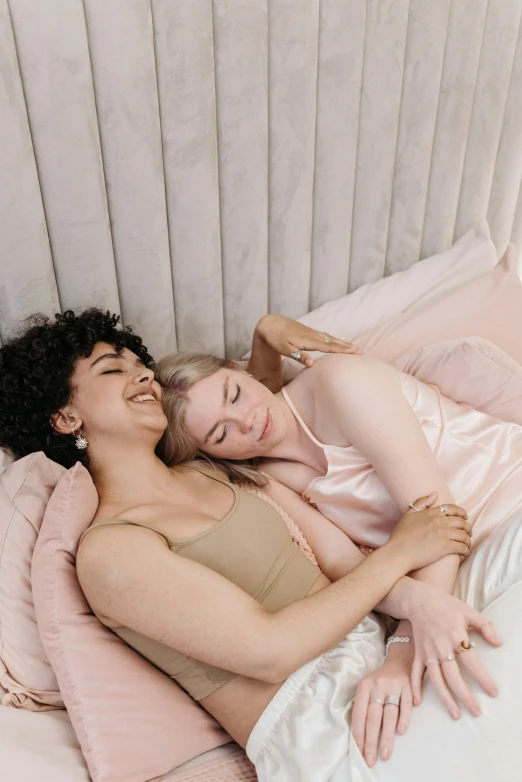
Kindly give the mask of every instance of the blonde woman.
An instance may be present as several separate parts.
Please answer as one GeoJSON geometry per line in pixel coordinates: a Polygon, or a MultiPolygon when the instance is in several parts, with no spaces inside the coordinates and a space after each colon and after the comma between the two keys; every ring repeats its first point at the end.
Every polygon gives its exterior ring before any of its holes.
{"type": "MultiPolygon", "coordinates": [[[[204,453],[217,461],[233,481],[240,482],[261,458],[264,471],[305,498],[359,546],[383,546],[398,519],[411,503],[411,494],[424,495],[435,488],[442,512],[456,500],[467,509],[473,528],[474,547],[497,525],[522,516],[522,428],[497,420],[443,398],[435,387],[427,386],[381,362],[362,356],[324,356],[275,396],[229,361],[207,356],[182,354],[164,359],[158,366],[158,376],[164,388],[164,407],[170,423],[162,444],[167,463],[175,464],[204,453]]],[[[491,695],[497,691],[474,649],[468,647],[469,607],[450,596],[460,560],[450,556],[399,584],[414,599],[415,590],[424,589],[411,619],[398,625],[395,638],[411,638],[415,642],[393,643],[386,664],[361,685],[354,712],[353,731],[361,748],[365,747],[368,730],[375,737],[377,715],[368,707],[373,698],[382,698],[390,688],[401,694],[407,715],[410,702],[421,702],[421,681],[426,670],[444,706],[455,720],[461,716],[459,701],[476,717],[482,709],[462,676],[462,667],[491,695]],[[463,651],[458,662],[454,651],[463,651]]],[[[335,539],[327,556],[323,531],[322,556],[338,560],[341,568],[345,550],[353,565],[363,555],[347,540],[335,539]]],[[[386,734],[381,757],[390,756],[390,722],[379,716],[386,734]]],[[[492,644],[497,642],[493,628],[485,627],[485,635],[492,644]]],[[[318,537],[307,527],[306,535],[314,545],[318,537]]],[[[391,726],[405,727],[396,713],[391,726]]],[[[277,500],[282,490],[276,486],[270,490],[277,500]]],[[[375,755],[375,739],[369,753],[375,755]]]]}

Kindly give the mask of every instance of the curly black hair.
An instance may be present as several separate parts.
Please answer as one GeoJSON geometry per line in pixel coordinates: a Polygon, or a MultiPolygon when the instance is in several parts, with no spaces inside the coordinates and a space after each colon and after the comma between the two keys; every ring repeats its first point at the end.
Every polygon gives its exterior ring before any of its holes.
{"type": "Polygon", "coordinates": [[[76,360],[91,355],[96,343],[107,342],[119,353],[125,348],[133,352],[150,368],[153,361],[140,337],[133,333],[131,327],[121,328],[119,316],[96,308],[90,308],[79,314],[71,310],[55,315],[54,320],[39,314],[31,316],[25,323],[25,332],[0,347],[0,444],[18,458],[36,451],[42,451],[51,459],[68,468],[78,461],[88,464],[87,453],[76,448],[74,436],[58,434],[50,424],[50,418],[69,402],[72,394],[71,382],[76,360]]]}

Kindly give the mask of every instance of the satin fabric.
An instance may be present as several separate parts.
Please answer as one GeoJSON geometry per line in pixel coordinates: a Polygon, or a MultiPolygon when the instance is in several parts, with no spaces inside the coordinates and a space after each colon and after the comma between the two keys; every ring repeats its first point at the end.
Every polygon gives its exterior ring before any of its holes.
{"type": "MultiPolygon", "coordinates": [[[[522,426],[502,421],[442,396],[436,386],[424,384],[408,374],[398,372],[403,394],[413,410],[457,503],[466,509],[473,527],[473,549],[500,524],[516,515],[522,516],[522,426]]],[[[328,466],[326,474],[313,479],[302,496],[357,543],[377,548],[387,540],[395,524],[402,515],[375,470],[363,455],[352,446],[343,447],[321,443],[313,436],[283,388],[284,396],[304,431],[324,452],[328,466]]]]}
{"type": "Polygon", "coordinates": [[[351,709],[358,681],[378,667],[384,658],[384,638],[380,622],[371,614],[334,649],[300,669],[287,680],[260,717],[247,744],[247,753],[256,766],[259,782],[415,782],[465,782],[514,782],[519,779],[522,766],[522,745],[519,739],[521,728],[522,678],[519,673],[522,654],[522,622],[512,620],[522,611],[522,517],[505,521],[480,545],[459,570],[454,594],[483,612],[494,623],[505,644],[498,649],[488,645],[477,635],[473,635],[480,657],[499,688],[499,697],[491,699],[471,681],[470,686],[482,709],[482,716],[476,719],[463,710],[462,718],[456,723],[449,717],[429,683],[425,686],[422,704],[413,711],[412,722],[406,736],[397,736],[392,758],[386,762],[379,760],[374,768],[368,768],[355,743],[350,729],[351,709]]]}

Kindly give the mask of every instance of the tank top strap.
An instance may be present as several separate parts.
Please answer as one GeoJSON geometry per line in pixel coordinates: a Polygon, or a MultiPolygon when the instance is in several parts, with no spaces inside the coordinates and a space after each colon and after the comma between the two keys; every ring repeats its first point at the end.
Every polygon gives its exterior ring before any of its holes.
{"type": "Polygon", "coordinates": [[[155,533],[164,540],[170,549],[174,544],[169,538],[152,526],[143,523],[122,519],[108,519],[87,528],[82,534],[78,543],[78,548],[86,535],[90,532],[101,527],[107,526],[126,525],[139,527],[147,529],[155,533]]]}
{"type": "Polygon", "coordinates": [[[281,390],[284,397],[297,420],[302,428],[311,440],[319,447],[324,451],[326,447],[325,444],[320,441],[315,437],[306,424],[297,410],[295,406],[291,400],[284,386],[281,390]]]}
{"type": "Polygon", "coordinates": [[[238,488],[225,477],[220,476],[217,468],[213,464],[209,464],[201,459],[196,462],[193,462],[183,465],[212,479],[225,485],[233,490],[236,495],[238,494],[238,488]],[[203,463],[206,467],[200,467],[203,463]]]}

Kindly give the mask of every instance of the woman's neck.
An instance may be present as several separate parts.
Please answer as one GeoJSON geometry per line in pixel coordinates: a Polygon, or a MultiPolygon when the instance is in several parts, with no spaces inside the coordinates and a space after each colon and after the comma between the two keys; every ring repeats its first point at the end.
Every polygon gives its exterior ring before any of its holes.
{"type": "Polygon", "coordinates": [[[159,496],[172,489],[174,474],[156,455],[152,446],[145,444],[122,447],[120,443],[118,447],[111,445],[92,449],[89,455],[90,463],[89,468],[100,499],[100,506],[122,504],[127,508],[146,503],[151,496],[159,496]]]}
{"type": "Polygon", "coordinates": [[[271,458],[293,461],[305,464],[320,472],[324,472],[327,468],[327,464],[323,449],[314,442],[300,424],[282,392],[276,395],[286,420],[287,433],[283,441],[276,446],[264,456],[271,458]]]}

